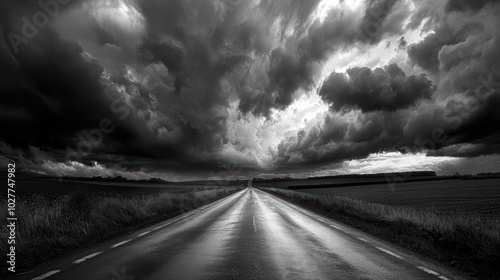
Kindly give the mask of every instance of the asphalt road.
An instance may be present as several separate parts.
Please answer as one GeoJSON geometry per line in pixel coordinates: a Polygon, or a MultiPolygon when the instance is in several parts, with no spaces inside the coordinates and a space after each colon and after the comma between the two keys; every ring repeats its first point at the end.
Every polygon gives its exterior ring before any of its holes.
{"type": "Polygon", "coordinates": [[[374,237],[313,213],[254,188],[246,189],[221,200],[172,219],[80,251],[71,256],[67,256],[43,265],[14,279],[115,280],[172,279],[399,279],[464,279],[432,262],[395,247],[374,237]]]}

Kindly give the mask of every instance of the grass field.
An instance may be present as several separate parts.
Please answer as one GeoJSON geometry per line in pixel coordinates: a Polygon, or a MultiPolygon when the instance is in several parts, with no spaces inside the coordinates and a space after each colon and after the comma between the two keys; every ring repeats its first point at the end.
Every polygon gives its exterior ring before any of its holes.
{"type": "Polygon", "coordinates": [[[500,220],[500,179],[459,180],[459,179],[450,180],[411,182],[395,184],[392,186],[385,184],[329,188],[305,189],[300,191],[315,194],[332,194],[338,196],[347,197],[372,202],[395,206],[408,206],[417,209],[448,214],[459,214],[476,215],[482,219],[495,220],[500,220]]]}
{"type": "MultiPolygon", "coordinates": [[[[214,186],[206,187],[164,188],[160,186],[150,188],[129,186],[121,187],[117,185],[105,186],[86,183],[82,184],[46,180],[42,183],[17,181],[16,189],[17,242],[16,246],[18,263],[16,265],[16,271],[21,271],[53,257],[57,256],[78,248],[87,246],[139,227],[171,217],[212,202],[242,189],[241,187],[220,187],[214,186]]],[[[3,226],[0,230],[0,239],[7,240],[8,235],[8,228],[3,226]]],[[[7,215],[7,207],[0,209],[0,216],[5,219],[7,215]]],[[[1,252],[7,252],[6,242],[1,242],[1,252]]],[[[7,206],[6,197],[2,196],[2,204],[7,206]]],[[[4,264],[2,268],[2,275],[7,272],[4,264]]]]}
{"type": "MultiPolygon", "coordinates": [[[[20,197],[24,198],[36,195],[42,196],[50,198],[55,198],[67,195],[83,194],[86,195],[130,197],[153,194],[159,194],[165,191],[174,192],[185,192],[192,191],[193,188],[199,190],[205,188],[214,188],[214,186],[179,186],[172,184],[133,183],[101,182],[85,181],[87,182],[75,181],[61,181],[53,179],[44,179],[24,178],[16,180],[16,194],[20,197]]],[[[6,195],[5,189],[1,194],[6,195]]]]}
{"type": "Polygon", "coordinates": [[[381,185],[370,191],[376,185],[341,188],[314,189],[305,191],[289,190],[281,188],[265,188],[263,189],[288,200],[299,204],[370,233],[463,270],[473,273],[483,278],[495,279],[500,273],[500,227],[499,212],[494,213],[491,209],[498,209],[498,202],[493,194],[498,194],[498,189],[494,185],[485,187],[487,193],[480,194],[480,188],[470,190],[475,184],[471,184],[462,189],[457,184],[455,188],[445,188],[434,191],[438,186],[430,186],[418,188],[413,185],[403,186],[395,185],[396,189],[393,193],[387,185],[381,185]],[[477,212],[470,203],[470,199],[482,206],[477,208],[483,210],[477,212]],[[455,212],[451,209],[466,209],[466,211],[455,212]],[[463,197],[469,190],[468,197],[463,197]],[[461,201],[466,206],[460,207],[461,201]]]}

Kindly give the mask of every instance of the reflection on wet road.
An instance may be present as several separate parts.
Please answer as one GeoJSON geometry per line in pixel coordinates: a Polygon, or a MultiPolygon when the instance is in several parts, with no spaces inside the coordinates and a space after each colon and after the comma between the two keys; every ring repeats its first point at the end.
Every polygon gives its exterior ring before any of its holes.
{"type": "Polygon", "coordinates": [[[82,251],[75,256],[44,265],[18,279],[25,279],[127,280],[158,279],[447,279],[451,277],[409,253],[404,252],[374,238],[298,207],[255,188],[247,188],[242,191],[216,202],[178,217],[93,247],[82,251]]]}

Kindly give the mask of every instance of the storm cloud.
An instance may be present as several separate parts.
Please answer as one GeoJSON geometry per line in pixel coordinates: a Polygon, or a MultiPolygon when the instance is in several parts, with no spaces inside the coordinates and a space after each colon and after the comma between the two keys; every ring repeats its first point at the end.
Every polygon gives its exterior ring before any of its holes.
{"type": "Polygon", "coordinates": [[[361,161],[385,152],[404,151],[409,155],[425,153],[436,161],[443,157],[476,158],[499,153],[500,122],[497,111],[500,93],[500,4],[495,1],[417,1],[376,0],[360,1],[279,1],[171,0],[131,1],[127,0],[35,1],[6,0],[0,3],[0,161],[15,160],[31,172],[48,174],[146,177],[183,178],[205,178],[236,164],[239,176],[280,173],[289,170],[304,172],[341,165],[352,160],[361,161]]]}
{"type": "Polygon", "coordinates": [[[364,112],[376,111],[378,110],[393,111],[414,105],[419,99],[430,98],[435,89],[431,82],[423,75],[414,75],[407,77],[403,70],[394,64],[390,64],[384,68],[377,68],[373,70],[359,67],[349,69],[346,74],[333,72],[326,80],[319,91],[320,96],[327,102],[331,103],[334,110],[343,110],[360,109],[364,112]]]}

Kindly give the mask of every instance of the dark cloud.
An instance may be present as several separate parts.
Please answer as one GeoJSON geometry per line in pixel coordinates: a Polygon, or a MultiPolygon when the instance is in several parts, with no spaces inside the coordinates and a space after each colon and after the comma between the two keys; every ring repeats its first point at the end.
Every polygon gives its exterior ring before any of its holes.
{"type": "Polygon", "coordinates": [[[500,141],[500,116],[498,113],[498,109],[500,105],[500,90],[498,90],[483,102],[477,104],[477,109],[471,110],[470,114],[467,118],[463,118],[462,124],[457,127],[457,129],[450,131],[446,136],[450,139],[445,142],[452,147],[473,145],[474,149],[463,151],[465,149],[460,149],[456,152],[451,152],[451,148],[443,149],[443,154],[450,156],[478,156],[484,154],[500,153],[500,148],[498,144],[500,141]]]}
{"type": "Polygon", "coordinates": [[[423,75],[414,75],[407,77],[403,71],[394,63],[383,68],[377,68],[373,70],[366,68],[354,68],[348,69],[346,74],[333,72],[326,80],[319,91],[320,96],[331,105],[334,110],[343,110],[360,109],[364,112],[376,111],[377,110],[392,111],[409,107],[415,104],[419,99],[430,98],[435,89],[431,82],[423,75]]]}
{"type": "Polygon", "coordinates": [[[375,112],[359,116],[355,121],[348,121],[344,118],[338,115],[330,115],[326,116],[324,122],[306,133],[302,131],[291,137],[280,142],[274,162],[275,166],[293,166],[301,168],[308,165],[318,166],[331,163],[340,162],[347,159],[363,158],[372,153],[380,152],[386,150],[391,150],[403,137],[403,130],[402,125],[404,122],[404,114],[400,113],[375,112]]]}
{"type": "Polygon", "coordinates": [[[183,49],[167,41],[163,42],[150,38],[146,38],[139,47],[139,51],[140,59],[146,63],[162,63],[175,78],[174,87],[176,92],[179,92],[186,84],[186,77],[184,61],[185,61],[183,49]]]}
{"type": "MultiPolygon", "coordinates": [[[[16,9],[16,15],[8,13],[13,7],[8,10],[2,8],[1,17],[4,22],[2,33],[3,43],[0,52],[0,59],[3,63],[0,72],[1,79],[0,94],[0,107],[7,108],[12,111],[7,115],[3,115],[0,119],[1,132],[0,137],[18,145],[34,145],[63,147],[68,139],[74,133],[84,128],[94,126],[108,111],[104,104],[103,89],[100,83],[102,68],[90,59],[85,59],[82,49],[76,44],[62,40],[49,28],[41,28],[36,36],[18,47],[13,46],[10,39],[12,34],[24,36],[22,30],[17,21],[19,14],[31,15],[36,11],[32,6],[21,6],[16,9]]],[[[3,5],[12,5],[12,3],[3,2],[3,5]]]]}
{"type": "MultiPolygon", "coordinates": [[[[244,113],[251,112],[257,115],[269,116],[270,111],[274,108],[280,110],[287,108],[294,100],[297,95],[297,91],[301,89],[307,92],[318,82],[318,76],[321,70],[321,65],[337,52],[345,49],[357,43],[368,44],[377,44],[386,34],[400,34],[404,29],[402,24],[408,15],[408,11],[404,9],[395,12],[393,8],[398,1],[371,1],[361,20],[355,11],[346,11],[334,8],[330,10],[324,21],[316,20],[309,25],[303,34],[298,31],[298,38],[288,38],[285,47],[276,48],[269,54],[268,79],[267,86],[242,96],[239,108],[244,113]]],[[[304,21],[299,21],[299,25],[293,27],[302,30],[304,21]]],[[[293,11],[287,14],[295,14],[293,11]]]]}
{"type": "Polygon", "coordinates": [[[405,50],[407,46],[407,41],[406,41],[404,36],[403,35],[400,39],[399,41],[398,39],[398,50],[405,50]]]}
{"type": "Polygon", "coordinates": [[[445,10],[449,12],[458,11],[464,11],[468,9],[475,10],[479,10],[485,6],[490,3],[494,3],[497,1],[491,0],[449,0],[447,3],[445,10]]]}
{"type": "MultiPolygon", "coordinates": [[[[139,47],[139,59],[142,64],[158,63],[165,67],[169,76],[173,76],[173,81],[169,83],[167,78],[166,88],[158,88],[150,92],[155,96],[158,102],[157,113],[160,113],[164,121],[160,121],[159,129],[169,128],[176,140],[171,144],[175,150],[196,155],[202,158],[220,150],[227,141],[226,130],[228,98],[230,94],[221,86],[226,77],[250,59],[243,53],[234,52],[226,46],[227,42],[216,37],[224,38],[231,30],[222,28],[215,28],[225,19],[219,17],[217,7],[206,1],[197,1],[196,4],[183,1],[145,1],[140,3],[139,7],[143,14],[148,30],[139,47]]],[[[152,135],[153,143],[160,145],[164,141],[159,137],[152,135]]],[[[190,156],[183,154],[189,162],[190,156]]],[[[153,154],[155,149],[148,148],[153,154]]]]}
{"type": "MultiPolygon", "coordinates": [[[[133,158],[169,161],[164,167],[180,165],[197,170],[202,165],[213,166],[213,161],[206,156],[218,150],[225,141],[225,114],[223,109],[228,103],[220,87],[221,78],[246,59],[241,55],[211,54],[209,44],[197,38],[185,41],[185,49],[169,41],[160,41],[153,36],[144,38],[143,42],[138,48],[138,57],[143,65],[163,65],[173,78],[172,85],[164,85],[169,82],[168,76],[147,90],[142,84],[132,81],[125,70],[107,76],[99,61],[89,57],[78,44],[64,40],[48,25],[40,29],[37,35],[21,46],[19,53],[11,46],[8,35],[12,32],[22,34],[22,26],[17,22],[20,15],[32,15],[40,10],[36,5],[25,5],[12,2],[1,2],[7,8],[2,10],[2,48],[0,52],[1,68],[0,108],[5,108],[0,115],[0,138],[9,143],[14,143],[18,153],[28,158],[34,156],[31,147],[51,150],[52,160],[63,162],[69,158],[88,163],[94,161],[107,162],[111,165],[118,164],[122,154],[133,158]],[[114,128],[113,133],[102,133],[102,138],[94,133],[104,118],[109,119],[114,128]],[[89,134],[102,139],[92,144],[89,134]],[[172,86],[174,95],[169,94],[168,86],[172,86]],[[190,58],[185,57],[185,50],[190,51],[190,58]]],[[[101,34],[110,35],[102,43],[109,43],[115,34],[101,34]]],[[[180,38],[192,38],[175,31],[180,38]]]]}
{"type": "Polygon", "coordinates": [[[421,42],[408,46],[408,55],[413,62],[426,70],[433,71],[438,71],[439,65],[439,58],[438,60],[439,53],[444,46],[451,45],[455,45],[466,40],[471,35],[480,32],[483,28],[479,22],[474,22],[472,23],[462,23],[459,25],[452,25],[444,24],[435,29],[434,33],[429,35],[421,42]]]}

